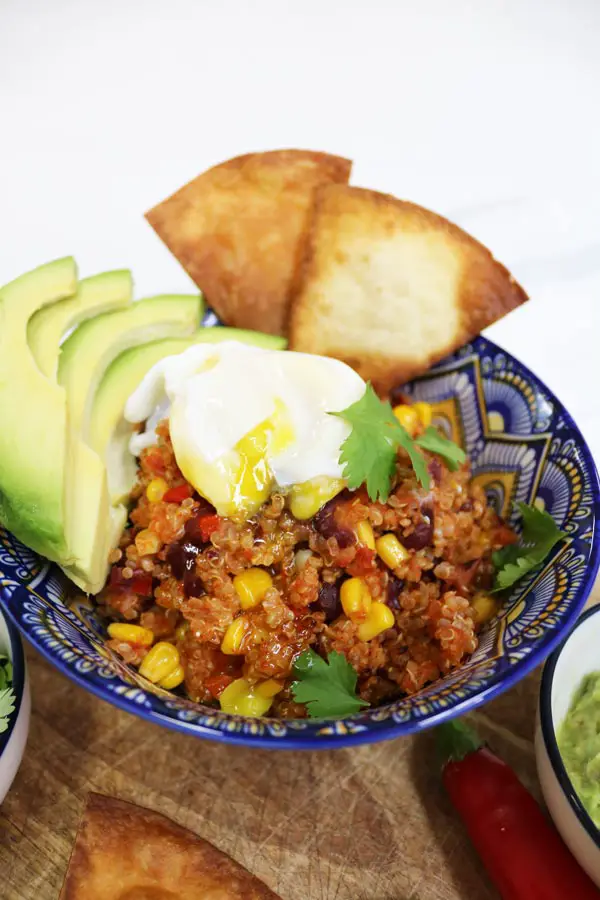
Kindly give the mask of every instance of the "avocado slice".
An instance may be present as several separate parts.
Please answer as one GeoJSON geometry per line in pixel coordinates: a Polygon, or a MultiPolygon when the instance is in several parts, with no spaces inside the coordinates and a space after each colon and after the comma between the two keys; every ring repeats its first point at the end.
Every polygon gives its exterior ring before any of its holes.
{"type": "Polygon", "coordinates": [[[70,552],[66,527],[65,494],[65,469],[69,431],[65,390],[47,379],[38,368],[27,344],[27,324],[36,311],[74,294],[77,288],[77,270],[74,258],[66,257],[44,265],[25,274],[0,289],[0,408],[2,412],[2,426],[0,430],[0,522],[27,546],[54,561],[70,562],[70,552]]]}
{"type": "Polygon", "coordinates": [[[55,380],[57,371],[60,343],[68,331],[85,320],[102,313],[128,305],[132,299],[132,276],[128,270],[115,270],[89,277],[80,281],[76,292],[73,296],[37,310],[29,320],[27,327],[27,338],[30,349],[39,368],[47,376],[55,380]]]}
{"type": "Polygon", "coordinates": [[[135,457],[128,451],[128,444],[133,432],[133,426],[123,418],[123,412],[127,400],[153,365],[168,356],[177,354],[198,343],[215,343],[227,340],[233,340],[273,350],[284,350],[288,344],[283,337],[240,329],[221,327],[202,328],[187,338],[174,338],[155,341],[132,348],[120,354],[107,369],[93,399],[90,418],[89,439],[90,445],[106,463],[110,493],[114,502],[118,502],[129,494],[136,478],[137,464],[135,457]]]}
{"type": "Polygon", "coordinates": [[[120,353],[132,347],[159,337],[181,337],[192,333],[197,328],[203,309],[203,302],[201,296],[173,295],[161,295],[136,302],[130,308],[104,314],[82,323],[62,346],[58,365],[58,382],[66,388],[69,406],[69,413],[73,427],[88,442],[92,402],[97,388],[107,368],[120,353]]]}

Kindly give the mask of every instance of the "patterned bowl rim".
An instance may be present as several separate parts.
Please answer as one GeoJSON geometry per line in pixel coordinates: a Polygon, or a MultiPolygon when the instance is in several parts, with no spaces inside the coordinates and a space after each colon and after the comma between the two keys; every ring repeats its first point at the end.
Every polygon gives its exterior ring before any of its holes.
{"type": "Polygon", "coordinates": [[[596,605],[585,611],[569,634],[549,658],[544,668],[540,688],[540,725],[543,738],[551,764],[558,782],[567,800],[579,822],[596,846],[600,849],[600,830],[595,824],[579,797],[567,772],[558,744],[552,709],[552,693],[555,670],[562,653],[574,632],[585,625],[593,616],[600,614],[600,605],[596,605]]]}
{"type": "MultiPolygon", "coordinates": [[[[25,637],[47,661],[70,679],[106,702],[146,720],[188,734],[222,743],[282,750],[314,750],[340,748],[392,739],[421,731],[465,714],[507,691],[544,661],[570,633],[575,625],[592,589],[600,564],[600,483],[597,469],[586,441],[573,418],[553,392],[526,365],[489,339],[478,336],[470,345],[477,356],[485,349],[493,353],[500,353],[517,365],[523,375],[539,388],[553,403],[573,436],[588,473],[591,501],[593,534],[584,578],[574,592],[574,597],[560,627],[550,632],[522,658],[513,663],[510,670],[495,672],[489,676],[484,687],[471,695],[419,720],[397,721],[391,717],[382,723],[362,718],[360,730],[353,730],[356,717],[338,720],[326,719],[302,720],[303,728],[292,730],[289,722],[284,722],[292,732],[284,735],[228,731],[178,719],[155,710],[143,709],[136,701],[112,692],[69,666],[48,649],[42,640],[28,631],[6,598],[0,584],[0,606],[25,637]],[[324,727],[338,726],[339,731],[323,733],[324,727]]],[[[226,714],[207,708],[207,713],[228,719],[226,714]]],[[[266,719],[260,721],[271,725],[280,724],[280,720],[266,719]]],[[[19,586],[14,595],[27,594],[25,586],[19,586]]]]}
{"type": "Polygon", "coordinates": [[[0,735],[0,757],[7,746],[18,720],[24,693],[26,672],[24,651],[20,633],[20,628],[6,608],[0,602],[0,614],[6,626],[9,643],[8,652],[13,668],[13,682],[12,686],[15,696],[15,708],[11,716],[8,729],[0,735]]]}

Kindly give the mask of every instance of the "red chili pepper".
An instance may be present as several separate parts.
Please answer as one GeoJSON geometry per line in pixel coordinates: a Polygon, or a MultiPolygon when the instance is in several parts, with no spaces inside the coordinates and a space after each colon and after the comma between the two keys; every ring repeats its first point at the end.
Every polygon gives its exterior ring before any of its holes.
{"type": "Polygon", "coordinates": [[[198,525],[201,535],[203,541],[206,542],[209,540],[212,533],[219,528],[220,522],[220,517],[216,515],[207,515],[199,518],[198,525]]]}
{"type": "Polygon", "coordinates": [[[217,699],[226,687],[233,682],[234,677],[226,674],[217,675],[209,676],[205,681],[205,686],[215,699],[217,699]]]}
{"type": "Polygon", "coordinates": [[[470,838],[485,865],[489,875],[504,900],[598,900],[600,893],[580,867],[536,802],[511,769],[480,742],[474,732],[461,722],[452,721],[437,727],[438,743],[444,759],[443,782],[467,829],[470,838]]]}
{"type": "Polygon", "coordinates": [[[181,503],[182,501],[191,497],[193,491],[190,485],[186,483],[186,484],[171,488],[165,492],[162,499],[166,502],[181,503]]]}

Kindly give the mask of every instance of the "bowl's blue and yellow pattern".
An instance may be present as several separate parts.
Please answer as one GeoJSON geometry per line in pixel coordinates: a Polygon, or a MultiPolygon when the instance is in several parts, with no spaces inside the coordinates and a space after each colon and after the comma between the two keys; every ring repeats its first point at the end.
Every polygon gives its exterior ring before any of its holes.
{"type": "Polygon", "coordinates": [[[409,698],[338,721],[300,720],[296,721],[252,720],[227,715],[151,686],[105,649],[102,624],[87,600],[68,600],[64,583],[56,568],[29,551],[0,528],[0,600],[23,633],[45,657],[64,673],[108,702],[158,723],[217,740],[274,747],[315,748],[373,741],[413,732],[469,710],[512,685],[543,660],[573,626],[593,584],[598,567],[600,542],[596,522],[600,508],[598,477],[587,446],[569,414],[547,388],[520,363],[486,339],[478,338],[406,388],[411,397],[433,403],[436,423],[465,448],[472,462],[474,479],[483,486],[498,512],[515,522],[515,502],[534,503],[549,511],[568,536],[539,570],[530,574],[506,596],[499,615],[485,628],[476,654],[454,674],[409,698]]]}

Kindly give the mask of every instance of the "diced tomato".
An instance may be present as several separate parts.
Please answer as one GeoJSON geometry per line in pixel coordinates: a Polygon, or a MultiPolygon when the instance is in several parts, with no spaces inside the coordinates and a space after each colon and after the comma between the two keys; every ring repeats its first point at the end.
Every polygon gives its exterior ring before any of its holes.
{"type": "Polygon", "coordinates": [[[122,569],[115,566],[111,569],[109,582],[111,587],[123,587],[125,580],[122,574],[122,569]]]}
{"type": "Polygon", "coordinates": [[[162,499],[166,502],[181,503],[182,501],[191,497],[193,491],[190,485],[186,483],[186,484],[171,488],[164,494],[162,499]]]}
{"type": "Polygon", "coordinates": [[[217,699],[226,687],[234,680],[233,676],[225,674],[211,675],[206,679],[205,684],[206,689],[210,692],[215,699],[217,699]]]}
{"type": "Polygon", "coordinates": [[[123,568],[113,567],[110,574],[110,587],[123,591],[124,590],[133,592],[143,596],[151,596],[153,591],[153,581],[151,575],[143,572],[135,572],[132,577],[128,579],[123,576],[123,568]]]}
{"type": "Polygon", "coordinates": [[[207,516],[203,516],[198,519],[198,526],[201,534],[202,540],[206,542],[209,540],[212,533],[220,527],[220,517],[216,515],[209,515],[207,516]]]}
{"type": "Polygon", "coordinates": [[[153,591],[153,584],[152,575],[145,573],[136,573],[128,582],[132,591],[143,596],[151,596],[153,591]]]}
{"type": "Polygon", "coordinates": [[[353,576],[358,577],[362,576],[373,570],[376,553],[375,551],[361,545],[357,550],[353,561],[347,567],[348,572],[353,576]]]}

